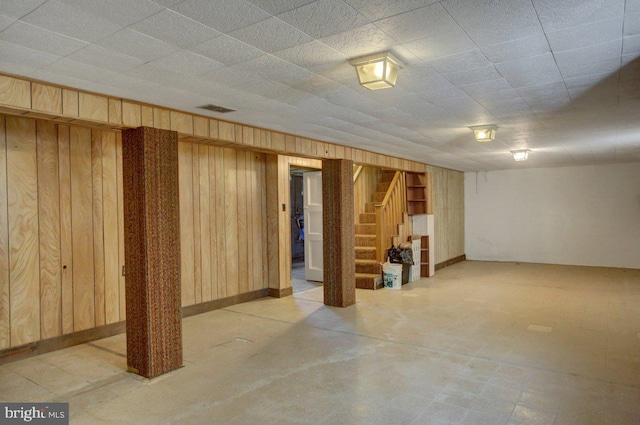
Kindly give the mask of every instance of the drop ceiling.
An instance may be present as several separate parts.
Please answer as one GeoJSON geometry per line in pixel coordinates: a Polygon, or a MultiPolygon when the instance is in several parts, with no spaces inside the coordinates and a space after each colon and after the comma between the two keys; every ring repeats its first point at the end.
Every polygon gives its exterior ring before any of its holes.
{"type": "Polygon", "coordinates": [[[640,0],[185,0],[1,0],[0,5],[0,72],[145,102],[466,171],[476,171],[640,161],[640,0]],[[359,86],[349,59],[388,50],[405,63],[394,89],[371,91],[359,86]],[[498,125],[497,138],[491,143],[476,143],[469,126],[491,124],[498,125]],[[529,161],[514,163],[509,150],[531,148],[529,161]],[[238,110],[224,115],[197,108],[210,103],[238,110]]]}

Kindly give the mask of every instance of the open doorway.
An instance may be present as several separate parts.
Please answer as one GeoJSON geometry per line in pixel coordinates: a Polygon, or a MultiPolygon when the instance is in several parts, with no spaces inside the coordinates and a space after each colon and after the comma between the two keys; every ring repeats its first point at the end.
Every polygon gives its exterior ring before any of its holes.
{"type": "Polygon", "coordinates": [[[304,168],[297,168],[292,166],[290,169],[290,213],[291,255],[291,282],[293,293],[297,293],[306,291],[317,288],[322,286],[322,282],[313,280],[307,280],[307,272],[305,269],[305,261],[309,262],[309,248],[304,249],[308,243],[305,225],[305,213],[304,208],[305,204],[304,173],[311,171],[318,171],[304,168]]]}

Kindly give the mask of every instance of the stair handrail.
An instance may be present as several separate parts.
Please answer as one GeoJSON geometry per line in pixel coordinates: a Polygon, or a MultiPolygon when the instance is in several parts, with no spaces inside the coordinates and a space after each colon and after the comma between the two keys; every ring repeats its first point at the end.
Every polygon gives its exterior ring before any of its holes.
{"type": "Polygon", "coordinates": [[[357,165],[353,175],[353,179],[354,183],[356,182],[362,171],[364,167],[361,165],[357,165]]]}
{"type": "Polygon", "coordinates": [[[394,176],[384,198],[380,203],[375,205],[376,213],[376,246],[377,258],[379,262],[384,262],[385,252],[397,234],[398,230],[398,224],[403,223],[406,212],[406,191],[405,184],[401,171],[396,171],[394,176]]]}

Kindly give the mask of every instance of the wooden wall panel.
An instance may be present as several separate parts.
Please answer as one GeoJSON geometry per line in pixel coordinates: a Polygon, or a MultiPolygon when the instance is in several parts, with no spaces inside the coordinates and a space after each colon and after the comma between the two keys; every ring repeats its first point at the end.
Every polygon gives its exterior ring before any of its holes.
{"type": "Polygon", "coordinates": [[[102,185],[103,181],[102,170],[102,132],[98,130],[93,130],[91,137],[91,152],[92,186],[93,235],[94,273],[94,286],[95,326],[101,326],[105,324],[105,289],[104,266],[104,238],[103,207],[103,196],[102,185]]]}
{"type": "MultiPolygon", "coordinates": [[[[218,216],[217,210],[216,187],[215,154],[217,148],[211,147],[206,147],[208,158],[208,166],[209,192],[209,207],[208,211],[209,215],[209,227],[210,231],[209,244],[209,250],[210,254],[209,259],[210,272],[211,276],[210,300],[218,299],[218,269],[220,262],[218,254],[218,239],[219,235],[216,222],[218,216]]],[[[206,261],[205,257],[202,258],[206,261]]]]}
{"type": "Polygon", "coordinates": [[[31,104],[32,109],[48,112],[55,114],[62,114],[63,110],[62,99],[62,88],[36,83],[32,83],[31,86],[32,106],[31,104]]]}
{"type": "Polygon", "coordinates": [[[132,127],[138,127],[142,125],[141,112],[141,105],[125,101],[122,104],[122,120],[124,125],[132,127]]]}
{"type": "Polygon", "coordinates": [[[193,117],[191,114],[183,113],[175,111],[170,111],[170,122],[171,130],[186,134],[193,134],[194,130],[193,123],[193,117]]]}
{"type": "Polygon", "coordinates": [[[92,182],[92,158],[91,129],[79,127],[71,127],[70,132],[71,195],[72,207],[73,278],[74,332],[95,327],[94,264],[94,256],[92,208],[93,200],[92,186],[87,182],[92,182]]]}
{"type": "Polygon", "coordinates": [[[362,170],[354,184],[354,213],[355,215],[354,219],[356,223],[359,222],[359,214],[365,212],[365,204],[371,201],[371,194],[376,191],[376,187],[379,179],[378,176],[378,168],[375,167],[363,166],[362,170]]]}
{"type": "Polygon", "coordinates": [[[224,178],[225,200],[224,208],[225,226],[225,248],[223,256],[226,264],[226,296],[233,296],[239,294],[239,271],[238,256],[239,252],[238,247],[238,228],[237,223],[238,211],[237,164],[237,151],[230,148],[224,148],[224,178]]]}
{"type": "Polygon", "coordinates": [[[117,191],[117,209],[118,231],[118,266],[119,288],[119,295],[120,299],[119,308],[120,320],[126,320],[126,305],[125,294],[126,274],[122,274],[122,269],[125,265],[124,238],[124,210],[123,187],[123,169],[122,146],[122,134],[118,131],[115,136],[116,138],[116,167],[117,191]]]}
{"type": "Polygon", "coordinates": [[[215,147],[214,152],[215,196],[215,209],[211,210],[212,214],[215,210],[215,229],[217,246],[216,251],[218,255],[217,261],[218,291],[217,298],[225,298],[227,295],[227,276],[225,256],[226,252],[225,212],[226,208],[225,189],[225,171],[224,148],[215,147]]]}
{"type": "Polygon", "coordinates": [[[7,152],[6,133],[5,129],[6,121],[4,116],[0,116],[0,349],[8,348],[10,345],[10,298],[9,265],[9,243],[8,220],[8,201],[6,180],[7,178],[7,152]]]}
{"type": "Polygon", "coordinates": [[[62,332],[65,334],[73,332],[74,326],[73,295],[73,247],[72,236],[71,175],[70,152],[70,127],[66,125],[58,125],[58,134],[59,182],[60,197],[59,199],[60,207],[60,254],[62,267],[61,286],[62,308],[62,332]]]}
{"type": "Polygon", "coordinates": [[[204,145],[195,145],[198,151],[199,171],[199,178],[198,185],[200,198],[199,207],[199,228],[197,233],[200,235],[200,242],[195,249],[200,251],[201,277],[201,302],[212,301],[211,253],[210,208],[210,180],[208,147],[204,145]]]}
{"type": "Polygon", "coordinates": [[[108,100],[106,97],[80,92],[79,95],[79,117],[99,121],[108,122],[109,115],[108,110],[108,100]]]}
{"type": "Polygon", "coordinates": [[[104,252],[105,311],[105,322],[108,324],[120,321],[119,304],[119,265],[118,248],[119,238],[118,219],[118,196],[117,163],[116,132],[102,132],[102,183],[103,205],[104,252]]]}
{"type": "Polygon", "coordinates": [[[39,259],[37,185],[36,128],[34,120],[7,116],[6,123],[8,202],[9,254],[10,264],[10,312],[11,346],[21,345],[40,339],[40,310],[34,307],[39,305],[40,296],[39,275],[39,259]]]}
{"type": "Polygon", "coordinates": [[[219,121],[218,124],[219,132],[218,136],[220,140],[229,141],[235,141],[236,137],[235,126],[233,123],[223,122],[225,121],[219,121]]]}
{"type": "Polygon", "coordinates": [[[191,233],[193,236],[193,281],[194,287],[195,303],[202,303],[202,281],[201,252],[200,246],[201,242],[200,225],[200,191],[199,182],[200,178],[199,161],[199,146],[196,144],[192,144],[192,185],[191,189],[193,200],[191,211],[193,219],[193,228],[191,233]]]}
{"type": "Polygon", "coordinates": [[[56,124],[50,122],[38,121],[37,126],[38,205],[39,223],[40,291],[41,315],[40,320],[41,326],[40,337],[44,339],[62,335],[62,293],[60,221],[60,206],[58,142],[58,132],[56,124]]]}
{"type": "Polygon", "coordinates": [[[442,168],[428,166],[427,171],[433,172],[433,183],[434,225],[435,239],[434,243],[436,264],[464,255],[464,173],[442,168]]]}
{"type": "Polygon", "coordinates": [[[24,80],[13,78],[8,76],[0,75],[0,104],[15,106],[21,108],[31,108],[31,92],[30,83],[24,80]]]}
{"type": "Polygon", "coordinates": [[[122,124],[122,100],[110,98],[108,101],[108,106],[109,122],[115,124],[122,124]]]}
{"type": "Polygon", "coordinates": [[[74,90],[63,89],[62,94],[62,99],[63,114],[69,116],[78,117],[79,113],[79,93],[74,90]]]}
{"type": "MultiPolygon", "coordinates": [[[[238,258],[246,259],[250,261],[248,257],[248,240],[250,234],[247,228],[250,224],[247,219],[248,196],[247,189],[247,177],[246,156],[247,152],[243,151],[237,151],[236,185],[237,205],[236,223],[237,221],[238,258]]],[[[248,292],[249,275],[247,267],[238,267],[238,293],[243,293],[248,292]]]]}
{"type": "Polygon", "coordinates": [[[181,301],[183,306],[195,304],[195,300],[194,239],[193,190],[193,145],[185,142],[179,142],[179,181],[180,213],[181,255],[181,291],[182,299],[181,301]]]}
{"type": "Polygon", "coordinates": [[[261,220],[262,243],[260,244],[260,248],[262,256],[262,273],[261,288],[269,288],[269,269],[268,246],[268,241],[270,238],[268,231],[267,204],[267,160],[267,154],[262,154],[255,159],[259,161],[257,183],[258,183],[260,200],[259,212],[261,220]]]}
{"type": "Polygon", "coordinates": [[[156,128],[169,130],[171,127],[171,122],[170,111],[162,108],[154,107],[153,110],[153,119],[154,127],[156,128]]]}
{"type": "Polygon", "coordinates": [[[154,114],[153,107],[145,105],[141,105],[141,124],[142,126],[153,127],[154,125],[154,114]]]}

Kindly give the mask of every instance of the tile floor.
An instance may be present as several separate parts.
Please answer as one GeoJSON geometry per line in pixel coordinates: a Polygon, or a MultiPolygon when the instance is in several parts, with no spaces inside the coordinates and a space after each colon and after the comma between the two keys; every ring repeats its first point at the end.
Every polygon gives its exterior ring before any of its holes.
{"type": "Polygon", "coordinates": [[[402,290],[357,291],[357,305],[342,310],[323,306],[321,286],[283,299],[263,299],[184,319],[185,367],[150,381],[126,372],[124,334],[0,366],[0,401],[69,401],[72,424],[317,424],[580,424],[640,424],[640,270],[631,270],[467,261],[439,271],[436,276],[405,285],[402,290]]]}

